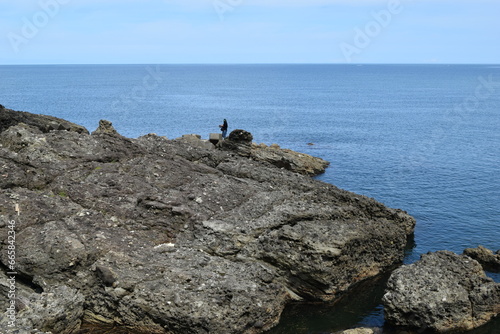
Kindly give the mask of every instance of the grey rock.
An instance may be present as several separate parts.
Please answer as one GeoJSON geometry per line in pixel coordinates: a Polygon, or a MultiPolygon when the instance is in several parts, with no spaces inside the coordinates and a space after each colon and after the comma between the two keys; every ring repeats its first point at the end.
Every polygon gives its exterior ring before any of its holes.
{"type": "Polygon", "coordinates": [[[5,108],[0,108],[0,133],[12,126],[22,123],[38,128],[42,132],[46,133],[51,131],[60,130],[70,131],[80,133],[89,133],[87,129],[81,126],[59,118],[45,115],[39,115],[26,112],[20,112],[5,108]]]}
{"type": "Polygon", "coordinates": [[[250,156],[255,160],[260,161],[267,162],[278,167],[293,171],[301,174],[314,176],[323,173],[330,163],[320,158],[319,158],[308,155],[308,154],[296,152],[288,149],[282,149],[278,146],[262,147],[264,146],[253,145],[252,147],[250,156]]]}
{"type": "Polygon", "coordinates": [[[116,281],[116,279],[115,275],[112,271],[112,270],[104,266],[96,266],[96,272],[99,277],[102,281],[104,285],[109,287],[113,285],[116,281]]]}
{"type": "Polygon", "coordinates": [[[301,174],[313,176],[323,173],[330,163],[318,157],[313,157],[307,154],[297,152],[287,149],[281,149],[279,145],[273,144],[269,147],[263,144],[259,145],[252,143],[253,137],[250,133],[244,130],[239,129],[232,131],[227,139],[221,142],[218,147],[226,151],[232,151],[244,157],[248,157],[256,161],[263,162],[276,167],[292,171],[301,174]]]}
{"type": "Polygon", "coordinates": [[[466,256],[458,255],[448,251],[441,251],[423,255],[415,264],[405,265],[393,272],[387,284],[387,289],[383,298],[386,319],[389,324],[399,327],[411,328],[419,330],[430,330],[441,333],[456,331],[467,331],[485,324],[500,312],[500,284],[487,277],[478,262],[466,256]]]}
{"type": "MultiPolygon", "coordinates": [[[[45,292],[65,286],[69,297],[79,309],[80,301],[85,299],[83,319],[86,323],[125,326],[152,333],[258,333],[266,331],[277,323],[286,304],[293,299],[334,300],[356,284],[388,270],[403,259],[407,236],[413,232],[415,221],[404,211],[388,208],[372,199],[354,194],[285,169],[244,157],[234,151],[197,149],[191,143],[150,135],[134,139],[103,133],[91,135],[69,131],[44,132],[36,127],[17,124],[0,133],[0,220],[5,221],[15,216],[14,204],[18,204],[21,211],[16,227],[16,270],[45,292]]],[[[26,318],[37,324],[40,318],[48,318],[41,330],[56,332],[66,322],[51,320],[50,316],[26,313],[26,318]]],[[[6,228],[0,228],[1,263],[7,263],[6,228]]],[[[69,300],[56,294],[41,299],[55,305],[64,305],[69,300]]],[[[246,139],[237,143],[252,148],[246,139]]]]}
{"type": "Polygon", "coordinates": [[[500,272],[500,254],[498,250],[495,254],[494,252],[482,246],[478,246],[477,248],[468,248],[464,250],[463,254],[468,256],[476,260],[482,265],[485,270],[496,273],[500,272]]]}
{"type": "Polygon", "coordinates": [[[105,134],[114,135],[118,135],[118,133],[110,121],[104,120],[100,120],[99,123],[98,127],[93,133],[92,131],[92,135],[99,134],[105,134]]]}
{"type": "Polygon", "coordinates": [[[186,134],[188,135],[184,135],[181,137],[176,139],[176,141],[180,141],[185,143],[189,145],[191,149],[203,149],[214,150],[216,145],[212,144],[209,140],[202,140],[200,135],[194,134],[186,134]]]}
{"type": "Polygon", "coordinates": [[[237,129],[232,131],[226,139],[219,143],[219,147],[224,150],[237,152],[240,156],[250,157],[251,146],[253,138],[252,134],[247,131],[241,129],[237,129]]]}
{"type": "MultiPolygon", "coordinates": [[[[39,334],[47,332],[55,333],[68,334],[76,332],[80,327],[82,321],[84,310],[84,297],[77,289],[73,289],[64,285],[56,286],[52,286],[42,293],[38,293],[34,291],[29,287],[23,284],[21,278],[17,277],[16,286],[16,310],[14,318],[10,317],[11,314],[8,311],[0,315],[0,333],[13,333],[17,330],[20,333],[35,333],[39,334]],[[13,326],[10,321],[14,321],[13,326]]],[[[8,298],[2,303],[2,312],[7,309],[8,298]]],[[[2,282],[6,281],[6,276],[1,272],[2,282]]],[[[3,290],[3,282],[0,287],[3,290]]],[[[4,290],[2,292],[2,298],[4,295],[4,290]]]]}

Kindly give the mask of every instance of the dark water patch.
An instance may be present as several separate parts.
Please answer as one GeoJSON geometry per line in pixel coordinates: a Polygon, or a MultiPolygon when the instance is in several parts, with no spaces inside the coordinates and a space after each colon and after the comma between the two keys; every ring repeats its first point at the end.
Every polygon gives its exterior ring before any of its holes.
{"type": "Polygon", "coordinates": [[[383,308],[380,303],[389,274],[385,274],[374,279],[361,283],[335,303],[321,303],[301,302],[293,303],[286,307],[282,315],[280,324],[266,333],[275,334],[287,334],[291,333],[300,334],[323,334],[360,326],[375,327],[379,327],[383,326],[383,308]]]}

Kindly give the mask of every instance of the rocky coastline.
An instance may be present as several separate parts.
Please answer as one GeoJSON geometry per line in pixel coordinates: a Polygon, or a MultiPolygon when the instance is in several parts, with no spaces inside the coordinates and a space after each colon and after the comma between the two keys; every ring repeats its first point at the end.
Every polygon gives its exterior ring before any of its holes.
{"type": "MultiPolygon", "coordinates": [[[[203,149],[184,141],[150,135],[131,140],[111,131],[107,123],[91,134],[84,128],[54,118],[2,109],[0,115],[3,126],[0,135],[0,164],[2,168],[0,201],[3,281],[8,271],[7,222],[16,221],[16,304],[17,324],[27,331],[75,333],[82,322],[126,326],[139,332],[160,333],[261,333],[276,324],[285,305],[292,300],[333,301],[359,282],[386,271],[402,261],[407,238],[413,231],[415,220],[405,212],[388,208],[372,199],[347,192],[291,170],[268,161],[260,161],[246,154],[254,148],[249,140],[229,139],[225,146],[218,149],[203,149]]],[[[0,286],[2,310],[8,306],[8,285],[0,286]]],[[[8,329],[5,313],[0,322],[1,328],[8,329]]]]}
{"type": "MultiPolygon", "coordinates": [[[[226,140],[214,145],[193,135],[173,140],[152,134],[133,139],[121,136],[108,121],[101,121],[98,129],[91,133],[83,127],[57,118],[0,108],[0,263],[0,309],[5,311],[11,305],[9,272],[15,269],[16,290],[14,299],[16,322],[19,333],[87,333],[90,325],[128,329],[132,333],[263,333],[276,325],[285,306],[292,301],[336,301],[360,283],[392,270],[402,262],[408,238],[413,234],[415,220],[404,211],[387,207],[373,199],[348,192],[309,177],[323,172],[329,163],[324,160],[273,145],[254,144],[251,133],[241,130],[234,130],[226,140]],[[15,232],[15,268],[9,268],[9,231],[13,221],[15,232]]],[[[0,314],[0,333],[9,331],[9,313],[0,314]]],[[[497,287],[489,281],[490,304],[495,306],[497,287]]],[[[482,307],[488,315],[479,318],[495,317],[499,310],[482,307]]],[[[382,333],[381,329],[358,329],[357,333],[382,333]]],[[[395,297],[394,283],[389,283],[387,292],[395,297]]]]}

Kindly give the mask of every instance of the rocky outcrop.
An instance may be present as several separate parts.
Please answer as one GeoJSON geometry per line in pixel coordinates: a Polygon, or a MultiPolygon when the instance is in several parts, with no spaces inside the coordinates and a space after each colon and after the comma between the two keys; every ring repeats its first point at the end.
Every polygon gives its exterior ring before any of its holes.
{"type": "Polygon", "coordinates": [[[253,144],[251,151],[251,157],[256,160],[259,161],[267,162],[278,167],[293,171],[301,174],[313,176],[323,173],[330,163],[320,158],[314,157],[307,154],[297,152],[287,149],[282,149],[277,145],[266,146],[262,144],[258,145],[253,144]]]}
{"type": "MultiPolygon", "coordinates": [[[[285,305],[292,299],[333,300],[347,291],[355,284],[387,270],[403,259],[406,236],[412,233],[416,221],[403,211],[388,208],[372,199],[351,193],[273,165],[242,157],[234,151],[197,149],[189,143],[151,135],[132,140],[113,133],[93,133],[57,130],[46,132],[26,121],[4,129],[0,136],[0,222],[16,219],[16,270],[23,279],[19,284],[33,300],[23,318],[23,326],[57,332],[65,320],[60,317],[43,316],[46,322],[40,323],[37,314],[40,305],[46,303],[63,308],[70,302],[74,307],[69,318],[74,320],[84,307],[84,322],[129,326],[137,332],[156,333],[260,333],[276,324],[285,305]]],[[[7,265],[7,227],[0,223],[1,264],[7,265]]]]}
{"type": "Polygon", "coordinates": [[[62,119],[50,116],[33,114],[31,113],[15,111],[7,108],[0,108],[0,133],[12,126],[22,123],[38,128],[41,131],[45,133],[55,130],[62,130],[71,131],[79,133],[88,133],[88,130],[81,126],[62,119]]]}
{"type": "Polygon", "coordinates": [[[98,127],[93,133],[92,131],[92,135],[101,134],[118,135],[118,133],[110,121],[104,120],[100,120],[99,123],[98,127]]]}
{"type": "Polygon", "coordinates": [[[254,160],[271,164],[277,167],[296,172],[301,174],[313,176],[323,173],[330,163],[318,157],[313,157],[307,154],[301,153],[286,149],[281,149],[278,145],[274,144],[270,146],[263,144],[259,145],[252,143],[253,137],[249,132],[238,129],[232,132],[227,139],[220,143],[220,147],[226,150],[236,152],[242,156],[250,157],[254,160]]]}
{"type": "Polygon", "coordinates": [[[487,277],[478,262],[466,256],[460,256],[448,251],[424,254],[420,260],[413,264],[404,266],[394,271],[387,284],[387,291],[383,298],[387,323],[394,326],[411,328],[419,330],[430,330],[441,333],[456,331],[465,331],[481,326],[500,313],[500,284],[487,277]]]}
{"type": "Polygon", "coordinates": [[[463,254],[468,256],[476,260],[482,265],[485,270],[496,273],[500,272],[500,249],[496,253],[482,246],[478,246],[477,248],[469,248],[465,249],[463,254]]]}

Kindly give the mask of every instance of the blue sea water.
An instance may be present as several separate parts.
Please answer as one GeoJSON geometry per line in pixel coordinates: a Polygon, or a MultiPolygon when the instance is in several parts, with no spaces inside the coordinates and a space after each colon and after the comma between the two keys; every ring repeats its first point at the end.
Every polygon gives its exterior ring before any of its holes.
{"type": "MultiPolygon", "coordinates": [[[[110,120],[121,134],[132,138],[152,132],[172,138],[188,133],[197,133],[206,138],[210,132],[218,132],[223,119],[228,118],[229,130],[240,128],[253,132],[255,142],[277,143],[284,147],[321,157],[332,163],[327,172],[317,178],[347,190],[373,197],[389,206],[404,209],[417,219],[414,246],[408,253],[405,262],[415,262],[422,253],[445,249],[460,253],[466,248],[482,245],[495,250],[500,249],[500,65],[50,65],[40,66],[0,66],[0,103],[9,108],[61,117],[85,126],[92,132],[100,119],[110,120]]],[[[310,307],[303,318],[291,315],[286,322],[298,333],[322,333],[362,324],[379,325],[383,323],[380,293],[368,301],[358,300],[359,308],[352,310],[350,305],[339,309],[310,307]],[[350,321],[339,321],[339,314],[350,321]]],[[[500,281],[500,274],[490,274],[496,281],[500,281]]],[[[276,328],[275,333],[285,333],[286,329],[276,328]]],[[[482,333],[499,333],[486,328],[482,333]]]]}

